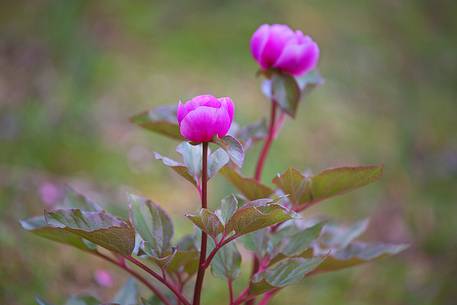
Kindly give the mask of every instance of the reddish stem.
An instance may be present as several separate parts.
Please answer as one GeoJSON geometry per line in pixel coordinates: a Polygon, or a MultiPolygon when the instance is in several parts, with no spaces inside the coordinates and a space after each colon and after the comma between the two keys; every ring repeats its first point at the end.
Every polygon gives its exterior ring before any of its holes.
{"type": "Polygon", "coordinates": [[[229,293],[229,305],[233,305],[234,300],[233,291],[233,281],[230,279],[229,278],[227,282],[229,293]]]}
{"type": "MultiPolygon", "coordinates": [[[[258,183],[261,179],[262,174],[265,162],[273,141],[276,136],[276,116],[277,104],[273,99],[271,102],[271,109],[269,127],[268,133],[258,159],[256,166],[254,178],[258,183]]],[[[255,254],[253,254],[253,262],[250,279],[251,279],[258,270],[259,265],[259,261],[255,254]]],[[[247,305],[252,305],[255,299],[247,301],[247,305]]]]}
{"type": "MultiPolygon", "coordinates": [[[[200,305],[200,299],[203,282],[206,268],[204,266],[206,258],[207,246],[207,234],[202,231],[201,244],[200,253],[199,266],[195,285],[192,305],[200,305]]],[[[202,208],[207,208],[207,172],[208,146],[208,142],[202,142],[202,163],[201,196],[201,202],[202,208]]]]}
{"type": "Polygon", "coordinates": [[[262,298],[257,305],[264,305],[268,304],[268,303],[274,295],[275,293],[279,291],[279,289],[275,289],[265,293],[262,298]]]}
{"type": "Polygon", "coordinates": [[[172,284],[160,275],[140,261],[131,256],[124,256],[124,258],[128,260],[151,275],[163,284],[172,291],[175,295],[182,303],[186,305],[190,305],[189,301],[185,298],[181,292],[172,284]]]}
{"type": "Polygon", "coordinates": [[[225,245],[238,237],[238,235],[234,235],[226,239],[221,240],[213,249],[205,260],[203,265],[201,266],[205,269],[208,268],[212,260],[217,253],[217,251],[225,245]]]}
{"type": "Polygon", "coordinates": [[[274,100],[271,103],[271,112],[269,126],[268,134],[263,147],[260,153],[258,161],[256,167],[255,171],[255,175],[254,177],[256,181],[260,181],[266,158],[268,154],[275,135],[275,122],[276,116],[277,104],[274,100]]]}
{"type": "Polygon", "coordinates": [[[257,295],[250,295],[246,293],[247,294],[241,295],[234,301],[233,305],[239,305],[245,302],[251,301],[255,300],[256,296],[257,295]]]}
{"type": "Polygon", "coordinates": [[[124,262],[125,261],[117,261],[114,259],[110,257],[99,252],[94,253],[99,257],[115,265],[124,270],[134,277],[139,281],[145,285],[147,287],[166,305],[172,305],[170,301],[154,286],[150,283],[137,272],[134,270],[128,267],[124,262]]]}

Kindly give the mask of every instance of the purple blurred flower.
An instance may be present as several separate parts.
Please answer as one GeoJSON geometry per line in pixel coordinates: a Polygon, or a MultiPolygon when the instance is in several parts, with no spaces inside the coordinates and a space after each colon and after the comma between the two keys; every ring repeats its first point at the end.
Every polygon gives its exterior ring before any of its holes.
{"type": "Polygon", "coordinates": [[[234,114],[234,105],[232,101],[229,97],[223,97],[219,98],[209,95],[200,95],[184,103],[179,102],[177,112],[177,118],[179,125],[181,135],[190,141],[195,142],[209,142],[216,135],[220,138],[226,135],[231,125],[234,114]]]}
{"type": "Polygon", "coordinates": [[[103,269],[97,269],[95,272],[95,280],[97,284],[103,287],[111,287],[113,284],[113,279],[110,273],[107,271],[103,269]]]}
{"type": "Polygon", "coordinates": [[[39,192],[41,199],[45,204],[45,205],[49,207],[52,206],[59,200],[61,193],[60,189],[53,183],[49,182],[44,182],[40,185],[39,190],[39,192]]]}
{"type": "Polygon", "coordinates": [[[319,46],[314,42],[310,36],[305,36],[300,30],[294,31],[286,25],[274,24],[272,25],[264,24],[257,29],[253,35],[250,42],[251,52],[253,56],[263,69],[275,68],[287,73],[297,76],[304,74],[314,69],[318,63],[319,57],[319,46]]]}

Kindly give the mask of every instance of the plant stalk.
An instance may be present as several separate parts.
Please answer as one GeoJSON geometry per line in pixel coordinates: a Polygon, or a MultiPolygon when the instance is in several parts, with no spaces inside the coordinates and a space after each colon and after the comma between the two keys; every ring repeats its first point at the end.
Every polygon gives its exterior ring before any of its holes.
{"type": "Polygon", "coordinates": [[[166,279],[144,264],[140,261],[131,256],[124,256],[124,258],[128,260],[151,275],[163,284],[175,294],[175,295],[182,303],[186,305],[190,305],[189,301],[185,298],[183,294],[172,284],[166,279]]]}
{"type": "MultiPolygon", "coordinates": [[[[207,234],[202,231],[201,244],[200,253],[199,266],[195,285],[192,305],[200,305],[200,300],[203,283],[205,272],[205,266],[207,246],[207,234]]],[[[202,208],[207,208],[207,184],[208,176],[207,178],[208,168],[207,162],[208,160],[208,142],[202,142],[202,165],[201,194],[201,204],[202,208]]]]}
{"type": "Polygon", "coordinates": [[[232,279],[228,279],[227,283],[229,292],[229,305],[233,305],[234,300],[233,291],[233,281],[232,279]]]}
{"type": "MultiPolygon", "coordinates": [[[[261,151],[256,165],[254,179],[258,182],[260,182],[263,170],[265,163],[267,157],[273,141],[276,133],[276,118],[277,104],[273,99],[271,102],[271,108],[269,126],[268,133],[261,151]]],[[[252,279],[258,269],[259,265],[259,261],[255,254],[253,254],[253,258],[252,269],[250,277],[252,279]]],[[[246,302],[247,305],[251,305],[254,304],[255,298],[246,302]]]]}
{"type": "Polygon", "coordinates": [[[275,135],[275,125],[276,116],[277,104],[273,99],[271,102],[271,110],[269,126],[267,137],[265,140],[264,145],[260,153],[257,163],[254,177],[256,181],[260,181],[261,179],[262,174],[265,162],[275,135]]]}
{"type": "Polygon", "coordinates": [[[99,252],[96,252],[95,256],[96,255],[101,258],[115,265],[129,273],[131,275],[146,286],[147,287],[166,305],[172,305],[172,303],[154,286],[150,283],[140,274],[134,270],[130,268],[123,262],[117,261],[114,259],[106,255],[99,252]]]}

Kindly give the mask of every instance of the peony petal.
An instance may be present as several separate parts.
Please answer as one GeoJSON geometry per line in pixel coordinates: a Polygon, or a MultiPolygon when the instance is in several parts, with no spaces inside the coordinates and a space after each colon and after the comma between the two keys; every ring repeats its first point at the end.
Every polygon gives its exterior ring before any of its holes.
{"type": "Polygon", "coordinates": [[[221,138],[227,134],[229,129],[230,129],[232,119],[230,117],[229,110],[225,107],[221,107],[217,112],[217,116],[213,130],[215,131],[219,138],[221,138]]]}
{"type": "Polygon", "coordinates": [[[206,106],[215,108],[219,108],[221,105],[220,101],[215,97],[207,94],[208,95],[202,95],[194,97],[191,101],[193,105],[202,106],[206,106]]]}
{"type": "Polygon", "coordinates": [[[185,105],[180,101],[179,101],[177,109],[177,116],[178,124],[180,124],[183,118],[184,118],[187,113],[186,108],[185,110],[185,105]]]}
{"type": "Polygon", "coordinates": [[[294,41],[289,43],[284,49],[281,55],[278,59],[274,65],[274,67],[294,75],[301,75],[314,69],[317,64],[319,57],[319,49],[316,43],[308,36],[304,36],[299,38],[294,41]],[[299,40],[303,43],[298,43],[299,40]]]}
{"type": "Polygon", "coordinates": [[[259,62],[260,62],[260,54],[261,54],[266,43],[268,39],[270,29],[270,25],[266,24],[263,24],[255,31],[251,39],[250,44],[251,53],[254,58],[259,62]]]}
{"type": "Polygon", "coordinates": [[[221,107],[221,104],[219,100],[213,96],[209,95],[201,95],[195,97],[183,104],[182,105],[181,100],[178,105],[177,114],[178,123],[181,124],[181,122],[187,114],[201,106],[206,106],[210,107],[217,108],[221,107]]]}
{"type": "Polygon", "coordinates": [[[259,62],[262,68],[266,69],[271,68],[281,54],[284,48],[289,40],[294,39],[295,33],[286,25],[275,24],[270,26],[270,30],[269,34],[268,39],[263,48],[259,58],[260,58],[259,62]]]}
{"type": "Polygon", "coordinates": [[[221,106],[226,108],[230,119],[230,125],[233,119],[234,113],[234,104],[230,97],[222,97],[218,99],[221,103],[223,105],[221,106]]]}
{"type": "Polygon", "coordinates": [[[215,129],[216,124],[217,116],[218,109],[210,107],[205,106],[201,106],[196,109],[188,113],[184,118],[181,123],[180,130],[181,134],[186,138],[191,141],[198,142],[206,142],[210,141],[217,132],[216,127],[215,129]]]}

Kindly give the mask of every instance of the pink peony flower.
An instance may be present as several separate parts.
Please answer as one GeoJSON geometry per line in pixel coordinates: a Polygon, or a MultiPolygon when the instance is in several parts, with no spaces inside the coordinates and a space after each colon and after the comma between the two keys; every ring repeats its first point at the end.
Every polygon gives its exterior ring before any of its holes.
{"type": "Polygon", "coordinates": [[[273,25],[264,24],[257,29],[253,35],[250,42],[251,52],[253,56],[263,69],[275,68],[287,73],[297,76],[307,73],[315,68],[319,59],[319,46],[314,42],[310,36],[305,36],[300,30],[294,31],[286,25],[275,24],[273,25]]]}
{"type": "Polygon", "coordinates": [[[184,103],[179,102],[177,112],[177,118],[179,125],[181,135],[190,141],[195,142],[210,142],[216,134],[220,138],[226,135],[232,123],[234,112],[234,105],[232,101],[229,97],[225,97],[217,98],[210,95],[200,95],[184,103]]]}

